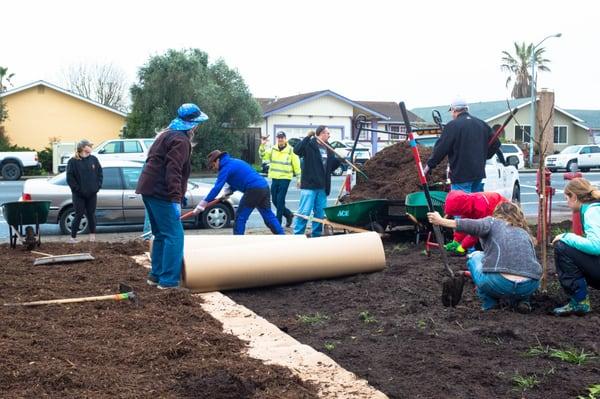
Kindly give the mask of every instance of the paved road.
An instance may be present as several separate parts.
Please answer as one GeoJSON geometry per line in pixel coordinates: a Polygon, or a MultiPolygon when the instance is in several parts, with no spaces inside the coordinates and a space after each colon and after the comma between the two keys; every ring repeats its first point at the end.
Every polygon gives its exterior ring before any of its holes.
{"type": "MultiPolygon", "coordinates": [[[[526,217],[536,217],[538,204],[535,189],[535,173],[521,173],[521,201],[526,217]]],[[[552,186],[556,188],[556,195],[553,200],[552,212],[554,217],[564,216],[570,214],[563,195],[563,189],[567,181],[563,180],[563,173],[555,173],[552,177],[552,186]]],[[[0,181],[0,203],[17,200],[20,196],[24,180],[14,182],[0,181]]],[[[142,225],[117,227],[113,226],[98,226],[98,233],[114,233],[141,232],[142,225]]],[[[287,206],[293,210],[297,209],[300,191],[294,186],[290,186],[287,198],[287,206]]],[[[344,177],[333,177],[332,178],[332,194],[327,204],[334,205],[335,197],[341,186],[344,177]]],[[[258,212],[253,212],[247,224],[248,229],[262,228],[264,225],[258,212]]],[[[41,227],[42,236],[59,236],[60,232],[57,225],[46,224],[41,227]]],[[[8,226],[0,215],[0,242],[8,242],[8,226]]],[[[584,175],[595,185],[600,187],[600,172],[592,172],[584,175]]],[[[192,180],[210,183],[214,183],[215,178],[201,178],[192,180]]]]}

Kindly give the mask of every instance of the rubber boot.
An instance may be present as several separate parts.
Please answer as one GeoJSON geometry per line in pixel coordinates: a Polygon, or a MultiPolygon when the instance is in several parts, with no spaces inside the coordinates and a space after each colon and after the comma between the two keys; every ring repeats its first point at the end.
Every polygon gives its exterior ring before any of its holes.
{"type": "Polygon", "coordinates": [[[554,315],[559,316],[568,316],[573,315],[582,316],[590,312],[591,308],[589,300],[589,297],[586,296],[582,301],[578,301],[573,298],[569,301],[569,303],[561,307],[555,308],[553,311],[554,315]]]}

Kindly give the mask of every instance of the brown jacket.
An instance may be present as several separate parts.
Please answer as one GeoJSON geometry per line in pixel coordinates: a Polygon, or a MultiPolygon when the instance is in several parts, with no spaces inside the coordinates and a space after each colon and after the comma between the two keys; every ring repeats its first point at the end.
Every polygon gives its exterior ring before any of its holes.
{"type": "Polygon", "coordinates": [[[136,193],[180,204],[187,190],[187,184],[191,169],[190,159],[192,147],[186,132],[182,131],[173,131],[169,130],[159,135],[149,150],[146,162],[136,188],[136,193]]]}

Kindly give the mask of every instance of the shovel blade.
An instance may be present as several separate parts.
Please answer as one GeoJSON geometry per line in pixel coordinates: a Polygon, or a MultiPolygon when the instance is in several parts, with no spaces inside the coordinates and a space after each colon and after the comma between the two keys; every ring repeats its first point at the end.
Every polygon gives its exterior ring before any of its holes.
{"type": "Polygon", "coordinates": [[[464,285],[464,276],[456,274],[455,276],[451,277],[445,277],[442,281],[442,304],[446,307],[454,307],[461,301],[464,285]]]}

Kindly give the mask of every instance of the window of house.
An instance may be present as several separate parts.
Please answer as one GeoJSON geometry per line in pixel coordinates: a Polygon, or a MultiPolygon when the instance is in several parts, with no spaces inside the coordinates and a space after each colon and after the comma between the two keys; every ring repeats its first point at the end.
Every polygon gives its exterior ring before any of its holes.
{"type": "Polygon", "coordinates": [[[567,142],[567,126],[554,126],[554,143],[557,144],[566,144],[567,142]]]}
{"type": "MultiPolygon", "coordinates": [[[[406,129],[405,126],[392,124],[388,125],[388,129],[387,130],[391,132],[406,133],[406,129]]],[[[390,140],[402,140],[406,137],[403,135],[397,134],[399,135],[390,135],[390,140]]]]}
{"type": "Polygon", "coordinates": [[[519,126],[515,126],[514,137],[515,135],[515,142],[518,143],[529,143],[530,141],[530,136],[531,126],[527,125],[521,125],[519,126]]]}

